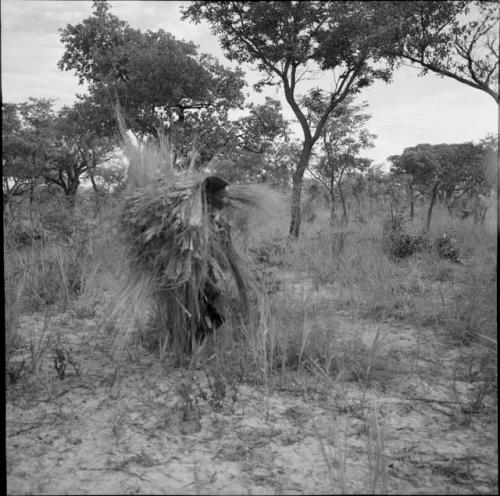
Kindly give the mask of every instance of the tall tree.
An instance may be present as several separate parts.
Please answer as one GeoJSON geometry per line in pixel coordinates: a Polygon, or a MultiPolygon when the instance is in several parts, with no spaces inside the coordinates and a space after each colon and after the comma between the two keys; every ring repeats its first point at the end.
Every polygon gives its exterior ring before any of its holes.
{"type": "Polygon", "coordinates": [[[389,81],[390,69],[374,65],[372,61],[378,54],[376,49],[384,38],[384,27],[364,2],[339,2],[303,1],[270,2],[230,1],[226,2],[196,1],[183,10],[183,18],[198,23],[205,19],[211,26],[213,33],[217,35],[228,58],[243,63],[255,63],[264,76],[255,88],[266,85],[281,84],[286,99],[301,126],[303,137],[301,156],[294,170],[291,213],[290,236],[299,237],[301,221],[300,201],[303,177],[314,146],[320,137],[329,115],[349,94],[357,93],[378,78],[389,81]],[[333,78],[332,89],[328,96],[328,102],[314,128],[307,118],[307,110],[298,102],[297,85],[306,74],[316,70],[331,71],[333,78]]]}
{"type": "Polygon", "coordinates": [[[60,33],[65,50],[58,67],[63,70],[74,70],[81,83],[88,83],[90,93],[104,105],[111,105],[118,101],[125,114],[127,124],[136,134],[156,136],[168,132],[175,138],[178,133],[181,143],[189,132],[191,141],[195,141],[202,131],[205,119],[225,120],[228,109],[242,106],[244,99],[241,89],[245,86],[241,69],[232,70],[224,67],[212,56],[200,53],[194,43],[177,40],[173,35],[162,30],[142,32],[133,28],[112,14],[108,2],[95,0],[91,17],[75,25],[68,25],[60,33]]]}
{"type": "Polygon", "coordinates": [[[422,74],[433,72],[441,76],[448,77],[489,94],[498,104],[499,100],[498,85],[499,45],[498,41],[499,25],[499,15],[498,2],[494,1],[407,1],[371,2],[371,7],[377,10],[377,14],[391,20],[394,39],[387,44],[388,54],[400,60],[407,61],[422,68],[422,74]]]}
{"type": "Polygon", "coordinates": [[[377,137],[366,128],[366,124],[371,116],[365,113],[368,104],[364,102],[360,104],[355,104],[351,95],[339,105],[330,116],[323,130],[321,142],[317,160],[313,161],[308,168],[310,174],[326,188],[330,201],[331,222],[333,223],[335,216],[335,197],[338,192],[342,208],[342,221],[347,224],[349,219],[343,186],[343,182],[346,176],[351,172],[367,169],[370,165],[371,161],[359,155],[362,150],[373,147],[373,140],[377,137]]]}

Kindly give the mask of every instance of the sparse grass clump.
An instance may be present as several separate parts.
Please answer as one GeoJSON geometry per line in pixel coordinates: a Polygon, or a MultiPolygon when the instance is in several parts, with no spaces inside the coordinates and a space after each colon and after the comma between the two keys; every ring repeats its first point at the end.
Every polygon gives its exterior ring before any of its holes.
{"type": "Polygon", "coordinates": [[[458,344],[468,344],[479,341],[496,345],[497,341],[497,293],[496,274],[492,274],[486,267],[476,272],[467,273],[459,291],[454,295],[445,320],[445,326],[452,341],[458,344]]]}
{"type": "Polygon", "coordinates": [[[75,245],[61,245],[55,242],[39,243],[28,248],[11,252],[6,254],[9,266],[8,270],[13,280],[16,279],[15,274],[23,274],[22,289],[18,300],[24,312],[29,312],[37,311],[51,305],[58,305],[62,307],[68,304],[72,298],[80,294],[86,255],[82,247],[75,245]]]}

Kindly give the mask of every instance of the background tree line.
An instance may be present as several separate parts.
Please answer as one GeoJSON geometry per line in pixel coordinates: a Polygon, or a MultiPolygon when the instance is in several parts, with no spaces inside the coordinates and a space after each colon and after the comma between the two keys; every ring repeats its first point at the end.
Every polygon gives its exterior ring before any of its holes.
{"type": "MultiPolygon", "coordinates": [[[[342,222],[348,222],[349,214],[343,186],[346,179],[358,186],[376,177],[366,173],[372,163],[362,157],[362,150],[373,146],[374,135],[369,132],[365,103],[356,103],[356,95],[379,78],[390,84],[392,72],[405,62],[453,79],[487,93],[498,102],[498,14],[495,2],[459,1],[421,2],[215,2],[195,1],[182,10],[184,19],[195,23],[207,21],[229,60],[253,64],[263,75],[255,87],[258,92],[265,86],[278,86],[300,125],[302,140],[293,139],[279,102],[268,97],[262,105],[245,104],[243,91],[246,84],[242,70],[226,68],[211,55],[201,53],[193,43],[179,40],[163,30],[142,32],[112,14],[108,2],[95,0],[90,17],[60,30],[64,53],[58,65],[61,70],[73,71],[87,90],[72,106],[55,111],[51,99],[31,99],[21,104],[3,104],[3,172],[4,204],[10,205],[14,196],[27,195],[33,204],[35,190],[40,184],[51,185],[63,193],[71,207],[83,178],[91,182],[97,202],[102,195],[100,188],[121,179],[99,166],[119,145],[114,110],[117,104],[123,110],[126,126],[142,139],[155,140],[167,135],[174,150],[174,164],[181,169],[191,163],[200,168],[208,166],[232,181],[266,180],[292,188],[290,236],[296,237],[300,234],[302,185],[307,170],[327,192],[333,221],[339,201],[342,222]],[[331,90],[316,88],[299,93],[300,81],[315,71],[332,75],[331,90]],[[243,117],[230,119],[230,111],[246,112],[243,117]]],[[[454,202],[486,193],[491,184],[485,171],[496,146],[492,140],[478,144],[418,145],[390,158],[394,180],[408,191],[412,216],[416,196],[429,197],[428,226],[435,201],[454,202]]]]}

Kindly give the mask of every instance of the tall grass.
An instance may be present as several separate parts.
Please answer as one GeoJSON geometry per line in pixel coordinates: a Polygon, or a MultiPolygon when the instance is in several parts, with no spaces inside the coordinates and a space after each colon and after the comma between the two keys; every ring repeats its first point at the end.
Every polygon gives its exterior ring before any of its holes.
{"type": "MultiPolygon", "coordinates": [[[[292,244],[274,222],[255,225],[257,231],[253,243],[254,252],[274,270],[270,276],[285,281],[277,293],[267,295],[265,308],[259,310],[266,324],[255,325],[256,333],[249,344],[255,356],[259,356],[264,371],[308,370],[323,375],[366,381],[376,380],[391,372],[392,363],[367,344],[345,339],[336,330],[335,316],[340,309],[348,310],[352,316],[374,320],[396,320],[417,326],[428,326],[447,332],[451,344],[489,343],[496,350],[496,237],[486,226],[476,225],[469,219],[462,220],[450,215],[448,211],[439,207],[435,210],[430,236],[431,242],[446,232],[454,239],[459,250],[461,265],[441,258],[432,246],[428,250],[398,261],[389,258],[383,248],[382,236],[385,212],[375,211],[362,222],[352,222],[346,227],[329,225],[328,212],[320,210],[314,221],[305,225],[300,239],[292,244]],[[296,274],[296,286],[305,288],[298,296],[285,275],[292,272],[296,274]]],[[[425,209],[421,209],[406,228],[415,233],[421,232],[425,219],[425,209]]],[[[496,360],[496,352],[490,359],[496,360]]]]}
{"type": "MultiPolygon", "coordinates": [[[[232,313],[229,304],[225,322],[197,357],[217,361],[219,367],[238,377],[267,382],[274,375],[292,371],[306,372],[324,377],[359,381],[365,384],[380,382],[391,372],[392,363],[381,353],[378,342],[367,343],[354,336],[347,336],[339,330],[338,311],[348,312],[352,317],[380,321],[390,319],[418,326],[428,326],[445,331],[453,345],[478,343],[496,350],[496,235],[485,226],[475,225],[472,220],[452,217],[447,210],[436,207],[429,236],[434,240],[445,232],[456,240],[464,266],[444,260],[431,250],[397,261],[390,259],[384,251],[382,236],[384,223],[388,215],[387,204],[363,213],[363,219],[353,221],[347,226],[331,226],[328,209],[315,205],[316,214],[311,222],[304,222],[299,241],[288,241],[289,203],[287,197],[269,188],[261,188],[267,203],[262,210],[230,212],[233,239],[240,252],[257,263],[265,277],[277,285],[261,286],[261,296],[254,298],[250,318],[244,322],[232,313]]],[[[123,245],[112,228],[116,211],[103,209],[100,218],[86,229],[77,229],[64,240],[42,240],[21,248],[6,247],[6,320],[8,341],[15,347],[16,330],[21,313],[42,310],[53,304],[62,309],[70,307],[79,309],[81,316],[96,316],[113,298],[119,300],[123,295],[118,292],[120,277],[126,264],[123,245]]],[[[135,300],[137,310],[128,321],[116,324],[125,333],[130,334],[153,325],[149,313],[147,287],[142,300],[135,300]]],[[[420,232],[425,221],[425,208],[417,210],[414,221],[405,225],[409,231],[420,232]]],[[[163,357],[168,356],[169,343],[165,339],[160,345],[163,357]]],[[[130,301],[123,297],[118,309],[130,306],[130,301]]]]}

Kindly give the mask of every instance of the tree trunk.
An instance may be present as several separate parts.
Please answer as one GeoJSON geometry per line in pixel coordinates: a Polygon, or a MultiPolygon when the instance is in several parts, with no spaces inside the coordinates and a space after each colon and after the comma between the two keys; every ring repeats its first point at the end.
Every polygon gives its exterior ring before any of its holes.
{"type": "Polygon", "coordinates": [[[95,180],[93,172],[89,172],[89,178],[90,178],[94,193],[95,197],[94,212],[94,218],[95,216],[96,218],[100,211],[100,207],[101,199],[100,192],[96,183],[95,180]]]}
{"type": "Polygon", "coordinates": [[[64,189],[65,194],[69,205],[72,210],[75,208],[76,204],[76,195],[80,182],[78,178],[76,178],[70,182],[67,188],[64,189]]]}
{"type": "Polygon", "coordinates": [[[335,206],[334,185],[334,181],[333,177],[330,177],[329,193],[330,199],[330,226],[333,226],[335,222],[335,206]]]}
{"type": "Polygon", "coordinates": [[[293,176],[292,198],[291,205],[291,222],[289,230],[289,237],[297,239],[299,237],[301,224],[301,198],[302,182],[303,176],[308,164],[312,149],[313,141],[306,139],[304,142],[300,160],[293,176]]]}
{"type": "Polygon", "coordinates": [[[4,192],[3,200],[4,216],[4,221],[7,221],[12,222],[14,219],[14,215],[11,203],[12,199],[12,198],[9,192],[4,192]]]}
{"type": "Polygon", "coordinates": [[[331,194],[330,197],[330,226],[333,226],[335,223],[335,200],[333,194],[331,194]]]}
{"type": "Polygon", "coordinates": [[[34,197],[35,187],[36,185],[32,182],[31,184],[30,182],[29,193],[29,211],[30,221],[33,222],[34,220],[33,213],[34,197]]]}
{"type": "Polygon", "coordinates": [[[339,194],[341,202],[343,212],[343,216],[342,221],[345,226],[349,223],[348,212],[347,207],[342,188],[340,182],[338,184],[339,194]]]}
{"type": "Polygon", "coordinates": [[[412,187],[410,184],[409,188],[410,204],[410,220],[412,221],[414,220],[415,200],[414,192],[412,187]]]}
{"type": "Polygon", "coordinates": [[[431,200],[430,202],[427,216],[426,225],[426,230],[428,231],[430,227],[431,221],[432,213],[435,203],[437,196],[438,189],[438,185],[437,184],[433,186],[431,200]]]}

